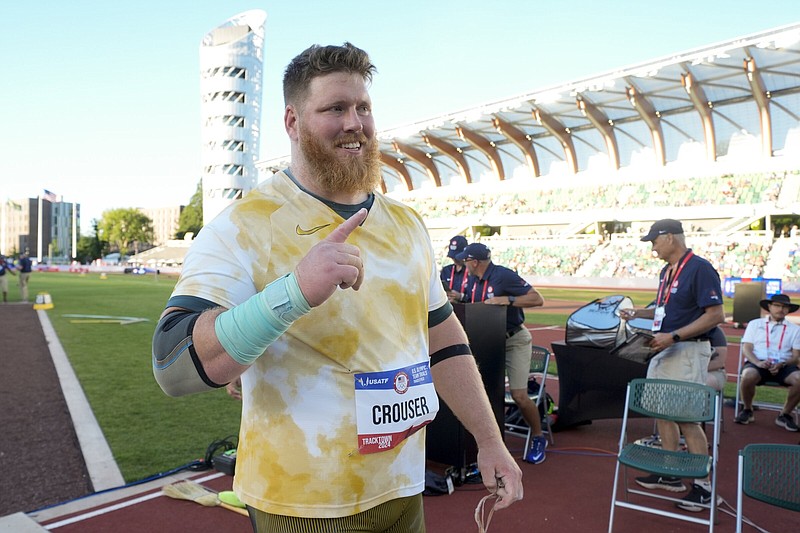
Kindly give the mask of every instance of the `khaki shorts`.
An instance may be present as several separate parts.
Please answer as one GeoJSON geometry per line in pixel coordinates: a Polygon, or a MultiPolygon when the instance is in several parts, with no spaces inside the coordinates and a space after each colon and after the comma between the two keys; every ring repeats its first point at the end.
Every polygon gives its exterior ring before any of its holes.
{"type": "Polygon", "coordinates": [[[518,389],[523,389],[527,390],[532,355],[531,348],[532,338],[528,329],[523,324],[522,329],[506,340],[505,357],[506,372],[509,382],[509,389],[513,390],[518,389]]]}
{"type": "Polygon", "coordinates": [[[357,531],[362,532],[411,533],[425,533],[425,525],[422,494],[414,496],[395,499],[354,515],[336,518],[307,518],[278,515],[268,513],[248,507],[254,531],[258,533],[320,533],[357,531]]]}
{"type": "Polygon", "coordinates": [[[712,352],[710,341],[683,341],[675,344],[660,352],[652,358],[649,364],[646,378],[651,379],[667,379],[697,383],[706,385],[707,369],[712,352]]]}

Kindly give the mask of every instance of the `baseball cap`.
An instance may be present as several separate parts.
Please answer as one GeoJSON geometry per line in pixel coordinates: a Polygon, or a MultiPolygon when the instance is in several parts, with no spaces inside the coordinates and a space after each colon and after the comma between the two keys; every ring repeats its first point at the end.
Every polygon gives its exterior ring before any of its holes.
{"type": "Polygon", "coordinates": [[[455,256],[456,259],[463,260],[471,259],[484,260],[490,259],[490,249],[485,245],[481,243],[473,243],[466,246],[466,248],[460,253],[455,256]]]}
{"type": "Polygon", "coordinates": [[[639,239],[644,242],[655,240],[659,235],[670,234],[683,234],[684,232],[680,221],[672,219],[663,219],[653,223],[647,235],[639,239]]]}
{"type": "Polygon", "coordinates": [[[455,258],[458,253],[462,252],[468,243],[466,238],[461,235],[457,235],[452,237],[449,244],[449,248],[447,253],[447,257],[451,258],[455,258]]]}

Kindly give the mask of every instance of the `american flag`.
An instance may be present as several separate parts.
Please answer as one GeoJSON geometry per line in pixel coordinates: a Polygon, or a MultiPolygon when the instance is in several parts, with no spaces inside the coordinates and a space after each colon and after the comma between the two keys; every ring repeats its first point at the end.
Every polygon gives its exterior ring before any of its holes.
{"type": "Polygon", "coordinates": [[[46,189],[44,189],[43,199],[48,201],[51,202],[56,202],[57,200],[56,194],[46,189]]]}

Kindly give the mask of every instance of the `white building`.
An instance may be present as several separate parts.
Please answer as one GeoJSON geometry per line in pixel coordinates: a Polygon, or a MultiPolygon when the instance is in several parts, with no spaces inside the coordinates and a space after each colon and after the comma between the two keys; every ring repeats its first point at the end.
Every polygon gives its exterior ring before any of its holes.
{"type": "Polygon", "coordinates": [[[261,107],[265,12],[261,10],[249,10],[231,18],[205,35],[200,45],[201,93],[201,128],[202,150],[201,154],[203,197],[203,223],[206,224],[228,205],[254,188],[258,181],[255,163],[258,156],[261,107]]]}
{"type": "Polygon", "coordinates": [[[27,250],[36,261],[60,264],[68,263],[76,256],[77,248],[78,229],[80,225],[80,204],[47,199],[40,197],[12,200],[6,200],[0,207],[0,253],[9,256],[15,256],[27,250]]]}
{"type": "Polygon", "coordinates": [[[148,208],[139,208],[139,211],[146,215],[152,221],[154,238],[151,244],[155,246],[163,245],[174,238],[178,229],[180,216],[184,206],[168,206],[170,207],[148,208]]]}

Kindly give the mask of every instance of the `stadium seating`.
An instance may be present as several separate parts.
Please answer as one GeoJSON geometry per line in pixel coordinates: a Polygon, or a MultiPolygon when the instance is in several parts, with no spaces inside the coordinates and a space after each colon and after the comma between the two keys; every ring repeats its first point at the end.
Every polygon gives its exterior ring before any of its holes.
{"type": "Polygon", "coordinates": [[[678,218],[684,221],[688,245],[712,263],[722,277],[778,277],[791,286],[800,288],[800,237],[797,226],[766,231],[760,225],[766,217],[787,206],[800,207],[800,171],[756,172],[669,179],[612,179],[602,183],[576,180],[565,187],[562,180],[537,180],[524,186],[513,186],[504,182],[496,187],[474,186],[460,187],[455,195],[440,189],[434,192],[415,191],[400,198],[420,212],[431,230],[439,265],[450,263],[445,256],[447,241],[452,234],[466,232],[470,241],[479,240],[491,247],[495,263],[506,266],[527,277],[568,278],[573,277],[653,280],[664,264],[652,255],[650,245],[639,241],[639,237],[656,218],[678,218]],[[470,235],[470,229],[492,229],[492,236],[470,235]],[[620,223],[610,234],[608,226],[620,223]]]}

